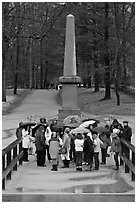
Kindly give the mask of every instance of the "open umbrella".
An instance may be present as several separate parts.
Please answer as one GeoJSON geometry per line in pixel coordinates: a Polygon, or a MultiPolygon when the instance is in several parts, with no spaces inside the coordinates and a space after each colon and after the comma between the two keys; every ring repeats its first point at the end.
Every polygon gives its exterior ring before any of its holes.
{"type": "Polygon", "coordinates": [[[104,127],[96,127],[92,130],[98,132],[99,134],[103,133],[107,133],[110,132],[109,129],[108,129],[104,127]]]}
{"type": "Polygon", "coordinates": [[[100,121],[94,118],[92,118],[88,119],[90,118],[82,120],[84,122],[82,123],[89,121],[97,121],[95,122],[100,123],[100,121]]]}
{"type": "Polygon", "coordinates": [[[20,127],[22,127],[35,126],[36,124],[36,122],[27,122],[23,123],[20,127]]]}
{"type": "Polygon", "coordinates": [[[72,127],[77,127],[82,123],[82,119],[77,115],[71,115],[67,117],[63,120],[63,126],[72,127]]]}
{"type": "Polygon", "coordinates": [[[89,133],[90,131],[87,129],[83,127],[78,127],[76,128],[71,130],[70,133],[70,134],[74,134],[81,133],[81,134],[85,133],[89,133]]]}
{"type": "Polygon", "coordinates": [[[96,124],[100,123],[95,120],[88,120],[90,121],[86,121],[82,123],[79,127],[88,127],[89,125],[93,125],[94,123],[98,123],[96,124]]]}
{"type": "Polygon", "coordinates": [[[36,132],[40,126],[43,126],[45,129],[46,132],[47,125],[43,123],[37,123],[32,129],[32,136],[34,137],[36,132]]]}
{"type": "Polygon", "coordinates": [[[58,131],[63,128],[63,124],[62,121],[58,120],[57,119],[56,123],[51,123],[50,127],[52,132],[54,132],[58,131]]]}

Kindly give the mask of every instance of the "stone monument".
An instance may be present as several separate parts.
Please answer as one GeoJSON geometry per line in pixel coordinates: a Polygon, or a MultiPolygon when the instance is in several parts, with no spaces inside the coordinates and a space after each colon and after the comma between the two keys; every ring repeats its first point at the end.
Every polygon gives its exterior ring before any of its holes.
{"type": "Polygon", "coordinates": [[[62,85],[62,93],[61,97],[62,101],[62,110],[59,110],[58,117],[59,119],[63,119],[68,116],[71,115],[77,115],[81,116],[81,111],[82,110],[78,109],[78,104],[77,97],[78,99],[77,92],[77,85],[81,82],[81,78],[77,76],[76,75],[76,61],[75,42],[75,35],[74,16],[70,14],[67,16],[66,29],[66,35],[65,48],[64,65],[64,69],[63,76],[59,78],[59,80],[62,85]]]}

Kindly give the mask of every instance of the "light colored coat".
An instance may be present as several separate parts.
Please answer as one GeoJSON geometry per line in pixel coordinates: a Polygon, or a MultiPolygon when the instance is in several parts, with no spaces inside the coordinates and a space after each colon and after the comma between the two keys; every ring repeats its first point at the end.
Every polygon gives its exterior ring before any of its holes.
{"type": "Polygon", "coordinates": [[[27,130],[26,132],[24,128],[22,131],[22,139],[23,137],[22,143],[22,147],[25,148],[29,148],[29,143],[30,139],[29,141],[29,135],[27,130]]]}
{"type": "Polygon", "coordinates": [[[56,138],[52,138],[49,143],[49,152],[52,159],[57,159],[59,155],[59,140],[56,138]]]}
{"type": "Polygon", "coordinates": [[[94,152],[96,153],[100,152],[100,146],[104,144],[103,143],[97,136],[96,140],[95,138],[93,142],[94,146],[94,152]]]}
{"type": "Polygon", "coordinates": [[[75,139],[74,144],[75,142],[75,150],[78,151],[83,151],[84,139],[75,139]]]}

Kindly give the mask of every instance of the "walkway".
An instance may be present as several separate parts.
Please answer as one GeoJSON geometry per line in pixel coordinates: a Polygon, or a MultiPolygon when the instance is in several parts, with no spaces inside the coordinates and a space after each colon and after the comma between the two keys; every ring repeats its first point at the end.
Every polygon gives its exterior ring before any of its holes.
{"type": "MultiPolygon", "coordinates": [[[[82,172],[75,172],[75,166],[72,162],[70,165],[70,168],[62,169],[60,168],[62,164],[60,163],[58,172],[51,172],[51,164],[47,163],[47,167],[37,167],[36,165],[35,156],[29,155],[29,163],[23,163],[23,165],[19,167],[17,172],[13,172],[12,179],[6,183],[6,189],[3,193],[3,201],[11,201],[26,202],[30,201],[41,202],[47,201],[58,202],[72,201],[91,202],[103,202],[121,201],[125,202],[127,201],[131,202],[135,200],[135,192],[134,188],[135,182],[131,182],[130,175],[123,172],[122,166],[119,171],[113,170],[114,162],[112,158],[113,157],[107,158],[107,166],[101,166],[99,171],[90,172],[84,171],[84,166],[82,172]]],[[[10,142],[16,139],[15,134],[15,130],[19,121],[25,122],[28,116],[32,116],[36,115],[41,116],[45,116],[48,120],[48,118],[57,117],[58,109],[62,108],[56,103],[55,97],[57,97],[57,90],[50,91],[44,90],[36,90],[24,100],[22,104],[12,113],[2,117],[3,125],[3,147],[7,146],[10,142]]]]}
{"type": "Polygon", "coordinates": [[[19,122],[21,121],[25,122],[27,121],[27,117],[34,116],[36,115],[41,117],[42,116],[46,117],[47,119],[50,118],[56,117],[58,113],[58,109],[62,108],[56,103],[55,97],[56,98],[57,97],[57,93],[59,93],[55,90],[34,90],[33,93],[23,100],[23,103],[18,107],[10,114],[6,115],[2,117],[2,139],[3,137],[2,146],[3,148],[10,144],[10,143],[16,139],[15,132],[19,122]]]}
{"type": "MultiPolygon", "coordinates": [[[[75,164],[73,163],[70,164],[70,168],[66,168],[64,169],[60,168],[62,164],[60,160],[59,169],[57,172],[53,172],[49,169],[51,169],[51,164],[47,162],[47,167],[37,167],[36,165],[35,156],[29,156],[29,162],[22,165],[24,166],[20,166],[17,172],[14,172],[14,175],[12,176],[12,180],[7,183],[5,192],[3,191],[5,199],[10,197],[11,201],[16,201],[21,196],[22,201],[33,201],[35,193],[37,196],[37,202],[39,197],[41,201],[66,201],[68,201],[65,199],[69,199],[69,201],[78,201],[74,196],[79,196],[83,195],[81,202],[82,201],[87,201],[90,197],[90,199],[98,194],[101,196],[104,196],[105,201],[115,201],[119,198],[117,196],[121,195],[121,201],[133,201],[135,192],[134,188],[135,183],[130,181],[130,176],[123,173],[123,167],[120,167],[120,170],[118,171],[113,170],[114,164],[113,157],[107,158],[107,165],[100,165],[100,170],[91,172],[85,170],[85,166],[83,166],[83,172],[75,172],[75,164]],[[48,194],[50,200],[45,200],[45,199],[48,194]],[[41,200],[40,195],[46,196],[41,200]],[[61,194],[62,200],[57,196],[61,194]],[[111,200],[109,197],[110,193],[112,196],[111,200]],[[27,195],[29,200],[26,199],[26,193],[27,195]],[[89,195],[86,197],[85,199],[85,195],[89,195]]],[[[102,201],[101,199],[97,201],[102,201]]],[[[102,197],[99,198],[102,199],[102,197]]]]}

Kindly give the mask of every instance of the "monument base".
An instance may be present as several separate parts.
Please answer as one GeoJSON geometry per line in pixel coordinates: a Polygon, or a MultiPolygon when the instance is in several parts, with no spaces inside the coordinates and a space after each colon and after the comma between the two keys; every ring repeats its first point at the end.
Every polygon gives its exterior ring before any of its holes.
{"type": "Polygon", "coordinates": [[[70,115],[77,115],[81,117],[81,110],[79,109],[66,110],[62,109],[63,110],[59,110],[58,113],[58,119],[62,120],[70,115]]]}

